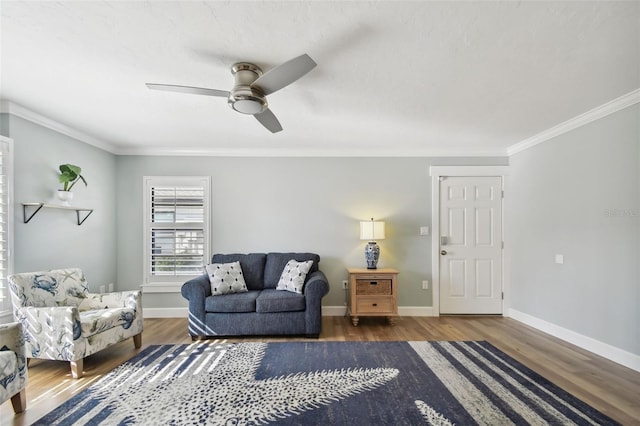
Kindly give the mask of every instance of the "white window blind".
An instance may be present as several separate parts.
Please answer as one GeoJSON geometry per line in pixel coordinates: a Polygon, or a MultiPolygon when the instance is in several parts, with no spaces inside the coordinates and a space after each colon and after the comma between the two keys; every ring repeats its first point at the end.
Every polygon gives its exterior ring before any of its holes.
{"type": "Polygon", "coordinates": [[[10,311],[10,302],[9,298],[7,277],[12,273],[12,240],[13,224],[12,191],[13,171],[12,140],[5,137],[0,136],[0,317],[7,315],[10,311]]]}
{"type": "Polygon", "coordinates": [[[206,177],[145,177],[145,283],[181,283],[190,277],[202,274],[209,251],[209,222],[210,178],[206,177]]]}

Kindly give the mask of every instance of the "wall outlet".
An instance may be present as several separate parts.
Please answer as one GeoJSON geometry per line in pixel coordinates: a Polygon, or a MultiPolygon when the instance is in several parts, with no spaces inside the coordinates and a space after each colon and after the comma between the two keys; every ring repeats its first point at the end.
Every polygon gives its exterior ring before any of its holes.
{"type": "Polygon", "coordinates": [[[428,290],[429,288],[429,281],[427,280],[423,280],[422,283],[422,289],[424,290],[428,290]]]}
{"type": "Polygon", "coordinates": [[[109,292],[113,292],[114,290],[114,285],[113,283],[109,283],[108,286],[108,290],[109,292]]]}
{"type": "Polygon", "coordinates": [[[100,285],[99,288],[99,293],[104,293],[106,292],[105,287],[105,285],[100,285]]]}
{"type": "Polygon", "coordinates": [[[348,280],[343,280],[342,283],[342,288],[345,290],[349,289],[348,288],[348,280]]]}

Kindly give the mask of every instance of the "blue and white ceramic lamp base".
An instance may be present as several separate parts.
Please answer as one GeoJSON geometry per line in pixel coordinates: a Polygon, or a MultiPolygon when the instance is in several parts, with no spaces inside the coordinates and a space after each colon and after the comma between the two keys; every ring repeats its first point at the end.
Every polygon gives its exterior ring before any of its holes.
{"type": "Polygon", "coordinates": [[[379,259],[380,251],[379,247],[375,241],[370,241],[365,248],[365,257],[367,264],[367,269],[377,269],[377,264],[379,259]]]}

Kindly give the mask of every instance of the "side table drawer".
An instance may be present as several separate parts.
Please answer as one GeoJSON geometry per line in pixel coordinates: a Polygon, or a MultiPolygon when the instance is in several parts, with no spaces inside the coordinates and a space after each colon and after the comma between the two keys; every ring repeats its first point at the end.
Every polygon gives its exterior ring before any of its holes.
{"type": "Polygon", "coordinates": [[[383,279],[379,280],[369,279],[364,280],[362,279],[356,279],[356,294],[361,295],[392,295],[391,279],[383,279]]]}
{"type": "Polygon", "coordinates": [[[356,307],[358,314],[375,313],[391,313],[394,311],[393,306],[393,299],[390,297],[363,296],[358,298],[356,305],[356,307]]]}

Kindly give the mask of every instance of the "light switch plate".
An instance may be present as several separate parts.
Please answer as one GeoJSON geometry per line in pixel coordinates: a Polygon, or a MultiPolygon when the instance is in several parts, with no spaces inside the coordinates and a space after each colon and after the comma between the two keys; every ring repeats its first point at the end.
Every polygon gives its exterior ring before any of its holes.
{"type": "Polygon", "coordinates": [[[423,236],[428,236],[429,234],[429,227],[427,226],[421,226],[420,229],[420,235],[423,236]]]}
{"type": "Polygon", "coordinates": [[[558,264],[563,264],[564,262],[564,256],[561,254],[556,254],[555,257],[555,263],[558,264]]]}

